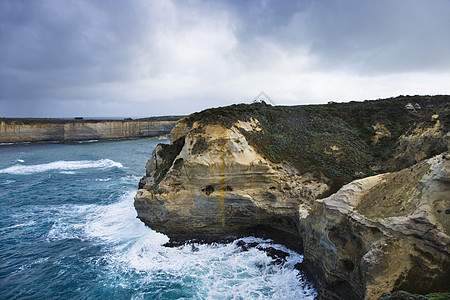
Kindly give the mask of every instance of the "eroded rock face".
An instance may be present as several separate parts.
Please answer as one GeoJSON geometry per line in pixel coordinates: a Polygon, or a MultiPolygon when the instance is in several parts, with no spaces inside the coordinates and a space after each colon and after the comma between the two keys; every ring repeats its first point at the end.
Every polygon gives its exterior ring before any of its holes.
{"type": "Polygon", "coordinates": [[[421,294],[436,291],[448,290],[450,277],[450,216],[443,211],[450,206],[450,155],[445,153],[398,172],[384,174],[355,181],[345,186],[337,193],[327,198],[316,201],[308,213],[300,211],[300,226],[304,245],[305,257],[311,267],[322,272],[317,278],[328,290],[335,290],[337,294],[346,298],[356,298],[377,299],[384,291],[403,290],[421,294]]]}
{"type": "Polygon", "coordinates": [[[146,137],[153,137],[167,135],[175,125],[177,121],[111,121],[91,122],[87,121],[60,123],[21,124],[0,122],[0,143],[13,143],[30,142],[53,141],[74,141],[94,139],[116,139],[146,137]]]}
{"type": "Polygon", "coordinates": [[[417,163],[426,158],[428,158],[447,150],[449,145],[450,137],[448,130],[440,119],[440,115],[436,114],[431,118],[436,123],[427,125],[423,124],[420,124],[406,134],[399,137],[399,146],[397,150],[397,154],[394,159],[392,164],[395,169],[401,169],[417,163]]]}
{"type": "Polygon", "coordinates": [[[147,175],[141,182],[135,201],[138,217],[153,229],[161,231],[169,235],[182,234],[215,234],[220,235],[241,232],[258,225],[269,225],[287,232],[297,233],[296,212],[300,204],[310,205],[315,198],[329,188],[323,179],[319,180],[310,174],[299,175],[296,170],[286,165],[276,165],[259,155],[247,142],[240,130],[260,130],[258,123],[255,119],[253,122],[240,122],[230,129],[220,125],[211,125],[201,128],[196,123],[188,130],[182,121],[173,130],[173,144],[177,143],[181,145],[175,157],[171,157],[172,162],[164,175],[160,177],[164,162],[162,145],[157,148],[147,166],[147,175]],[[179,132],[187,134],[182,136],[179,132]]]}
{"type": "MultiPolygon", "coordinates": [[[[338,192],[324,199],[319,199],[332,189],[333,181],[318,171],[314,173],[301,173],[286,162],[274,163],[259,154],[246,138],[248,132],[257,133],[262,129],[257,119],[246,121],[238,121],[232,126],[192,123],[181,120],[172,131],[171,145],[158,145],[146,167],[146,176],[141,180],[135,200],[135,205],[139,218],[147,225],[172,237],[183,236],[187,238],[202,236],[219,236],[252,232],[253,227],[261,225],[278,230],[292,237],[296,237],[303,245],[306,267],[315,278],[322,299],[376,299],[384,292],[402,289],[417,293],[425,293],[448,289],[450,262],[449,244],[450,214],[446,213],[450,207],[450,176],[448,151],[403,170],[360,179],[343,186],[338,192]]],[[[379,140],[389,136],[381,125],[376,132],[379,140]]],[[[328,147],[338,159],[343,153],[332,144],[328,147]]],[[[443,134],[435,139],[441,141],[443,134]]]]}

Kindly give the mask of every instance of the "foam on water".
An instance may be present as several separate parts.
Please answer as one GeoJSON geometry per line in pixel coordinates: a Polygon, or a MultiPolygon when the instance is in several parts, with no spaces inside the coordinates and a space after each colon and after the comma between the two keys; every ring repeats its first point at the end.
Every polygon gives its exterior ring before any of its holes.
{"type": "Polygon", "coordinates": [[[106,265],[104,276],[109,278],[109,285],[126,289],[135,289],[136,284],[140,286],[162,286],[161,290],[156,289],[149,295],[148,290],[144,293],[137,291],[133,298],[138,299],[150,296],[165,298],[164,293],[170,293],[168,286],[175,285],[183,293],[183,297],[197,299],[314,299],[316,292],[311,286],[303,281],[294,266],[302,261],[303,257],[281,245],[272,244],[270,240],[249,237],[225,244],[189,244],[173,248],[162,246],[169,240],[167,236],[153,231],[136,218],[136,212],[133,206],[134,191],[130,191],[122,196],[118,202],[107,205],[62,206],[60,212],[48,235],[49,240],[77,239],[90,241],[109,249],[97,263],[106,265]],[[263,250],[269,246],[289,254],[284,263],[278,264],[263,250]],[[239,240],[248,243],[258,243],[257,247],[244,251],[238,245],[239,240]]]}
{"type": "Polygon", "coordinates": [[[15,175],[28,175],[45,172],[53,170],[69,171],[90,168],[110,168],[114,167],[123,168],[122,164],[109,159],[102,159],[98,160],[64,161],[55,161],[50,163],[33,165],[15,165],[4,169],[0,169],[0,173],[5,173],[15,175]]]}
{"type": "Polygon", "coordinates": [[[15,182],[15,180],[6,180],[0,183],[2,185],[8,185],[15,182]]]}
{"type": "Polygon", "coordinates": [[[4,279],[0,293],[2,299],[16,298],[43,299],[47,298],[120,299],[313,299],[316,293],[300,276],[294,266],[302,260],[302,256],[270,241],[251,237],[224,244],[190,244],[173,248],[163,246],[169,238],[148,228],[137,218],[133,202],[137,184],[144,171],[143,166],[156,145],[153,140],[143,141],[56,146],[31,146],[20,153],[8,152],[4,162],[15,162],[15,166],[3,165],[0,171],[1,200],[0,239],[2,246],[2,259],[6,261],[0,274],[4,279]],[[285,261],[275,261],[264,249],[270,247],[288,253],[285,261]],[[250,244],[258,243],[244,252],[242,242],[250,244]],[[95,169],[88,172],[87,168],[101,168],[101,173],[95,169]],[[98,158],[98,153],[104,153],[103,159],[98,158]],[[66,161],[69,156],[74,161],[66,161]],[[16,161],[23,158],[24,163],[16,161]],[[118,172],[114,167],[122,168],[118,172]]]}
{"type": "Polygon", "coordinates": [[[113,204],[101,206],[96,206],[96,210],[91,213],[87,218],[87,221],[85,225],[85,232],[89,237],[103,240],[107,242],[120,243],[125,243],[138,238],[149,240],[158,245],[162,245],[168,241],[168,238],[164,235],[158,233],[146,227],[141,221],[136,218],[136,213],[133,204],[134,191],[129,191],[122,196],[119,201],[113,204]]]}
{"type": "Polygon", "coordinates": [[[53,224],[50,230],[47,235],[47,241],[51,241],[67,239],[73,239],[86,240],[87,238],[84,232],[84,223],[90,214],[95,212],[98,205],[63,205],[59,207],[54,206],[50,208],[52,215],[48,218],[53,224]]]}
{"type": "Polygon", "coordinates": [[[76,142],[80,144],[85,143],[94,143],[99,141],[100,140],[92,139],[94,140],[88,140],[78,141],[76,142]]]}
{"type": "MultiPolygon", "coordinates": [[[[300,280],[298,271],[294,268],[295,264],[301,262],[303,257],[281,245],[273,245],[270,241],[252,237],[240,239],[248,243],[259,243],[258,247],[244,251],[237,245],[237,241],[225,244],[189,244],[181,247],[171,248],[161,246],[169,240],[165,235],[160,234],[144,226],[142,222],[136,219],[136,213],[132,204],[134,192],[129,192],[122,197],[121,201],[110,205],[99,207],[89,216],[85,226],[86,235],[96,240],[108,243],[112,246],[111,251],[103,259],[108,262],[112,274],[118,270],[125,274],[142,274],[137,280],[144,285],[148,284],[155,285],[168,281],[177,282],[182,285],[184,290],[191,291],[190,296],[199,299],[314,299],[316,293],[312,287],[300,280]],[[285,252],[289,254],[285,263],[278,265],[273,263],[273,259],[262,250],[269,246],[285,252]]],[[[116,284],[130,287],[135,283],[122,280],[116,284]]]]}
{"type": "Polygon", "coordinates": [[[62,174],[71,175],[73,175],[77,173],[73,171],[62,171],[58,173],[62,174]]]}
{"type": "Polygon", "coordinates": [[[3,228],[0,229],[1,231],[5,231],[7,230],[23,227],[32,226],[37,222],[33,221],[29,221],[29,222],[22,223],[13,225],[3,228]]]}
{"type": "Polygon", "coordinates": [[[96,178],[95,181],[100,182],[106,182],[111,180],[113,178],[96,178]]]}

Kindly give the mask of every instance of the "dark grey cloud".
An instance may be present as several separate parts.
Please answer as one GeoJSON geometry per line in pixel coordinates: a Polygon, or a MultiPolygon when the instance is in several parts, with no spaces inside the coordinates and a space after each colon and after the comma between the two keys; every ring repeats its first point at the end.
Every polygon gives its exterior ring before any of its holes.
{"type": "Polygon", "coordinates": [[[387,72],[403,72],[429,70],[438,71],[448,71],[450,67],[450,56],[446,50],[450,47],[449,31],[450,25],[450,2],[445,0],[441,1],[394,1],[382,0],[380,1],[346,1],[338,5],[327,2],[317,2],[311,8],[307,23],[311,25],[310,39],[312,42],[311,51],[321,57],[326,67],[333,65],[357,67],[360,71],[387,72]]]}
{"type": "Polygon", "coordinates": [[[395,1],[386,0],[372,1],[351,0],[345,1],[333,1],[327,0],[319,1],[306,0],[302,1],[242,1],[236,1],[234,10],[239,17],[237,33],[240,45],[245,48],[244,53],[264,51],[263,41],[283,46],[288,51],[294,52],[299,48],[306,48],[317,60],[315,68],[337,69],[349,67],[362,72],[403,72],[427,70],[447,72],[450,68],[450,56],[448,50],[450,46],[450,4],[449,0],[425,1],[421,0],[395,1]]]}
{"type": "Polygon", "coordinates": [[[130,1],[104,0],[91,1],[79,0],[58,1],[2,0],[0,4],[0,114],[5,116],[136,115],[183,114],[209,107],[247,100],[263,89],[280,103],[291,104],[326,101],[330,99],[347,100],[394,96],[398,94],[433,94],[450,92],[447,82],[450,78],[450,17],[450,2],[446,0],[381,0],[377,1],[285,0],[214,1],[198,0],[134,0],[130,1]]]}

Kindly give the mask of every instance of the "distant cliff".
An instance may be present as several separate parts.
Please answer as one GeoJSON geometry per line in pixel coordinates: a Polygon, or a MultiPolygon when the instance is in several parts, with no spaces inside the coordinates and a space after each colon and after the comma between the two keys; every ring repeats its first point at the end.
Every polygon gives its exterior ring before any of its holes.
{"type": "Polygon", "coordinates": [[[74,120],[52,119],[0,119],[0,143],[40,142],[47,141],[67,141],[115,139],[149,137],[154,137],[169,134],[171,130],[175,125],[179,117],[167,117],[165,118],[152,118],[136,120],[74,120]]]}
{"type": "Polygon", "coordinates": [[[158,145],[148,162],[135,199],[138,216],[145,224],[174,238],[218,238],[229,235],[251,234],[262,231],[277,232],[274,237],[284,237],[288,244],[304,252],[306,270],[314,276],[321,299],[377,299],[382,293],[402,289],[417,293],[449,290],[450,266],[450,157],[448,153],[450,116],[449,96],[420,97],[414,96],[359,102],[289,107],[275,107],[261,103],[237,105],[207,110],[181,119],[171,132],[171,143],[158,145]]]}

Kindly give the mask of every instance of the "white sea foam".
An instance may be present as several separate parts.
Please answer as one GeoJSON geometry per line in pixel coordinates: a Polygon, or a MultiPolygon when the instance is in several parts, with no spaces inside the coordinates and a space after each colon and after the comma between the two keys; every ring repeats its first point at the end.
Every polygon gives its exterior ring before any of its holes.
{"type": "MultiPolygon", "coordinates": [[[[122,270],[124,274],[130,273],[145,274],[141,278],[142,284],[156,284],[162,281],[180,282],[186,289],[192,289],[192,298],[205,299],[314,299],[316,292],[310,285],[300,280],[298,271],[293,266],[302,261],[303,257],[281,245],[272,244],[267,240],[250,237],[241,240],[247,243],[259,243],[258,248],[251,248],[247,251],[242,251],[237,242],[225,244],[186,245],[181,247],[171,248],[161,246],[168,241],[167,237],[152,230],[136,218],[136,212],[132,204],[134,192],[130,192],[123,196],[120,202],[102,207],[97,206],[95,212],[88,219],[85,226],[86,236],[106,242],[113,246],[113,251],[106,255],[103,261],[108,261],[112,271],[122,270]],[[261,249],[271,247],[289,253],[285,263],[279,265],[273,264],[273,259],[261,249]]],[[[127,284],[127,280],[116,283],[122,286],[127,284]]],[[[140,298],[138,293],[135,298],[140,298]]]]}
{"type": "Polygon", "coordinates": [[[87,238],[84,232],[84,228],[86,219],[89,215],[95,212],[97,205],[63,205],[59,207],[53,206],[52,209],[53,211],[51,221],[52,219],[53,224],[47,235],[47,241],[51,241],[67,239],[75,239],[86,240],[87,238]]]}
{"type": "Polygon", "coordinates": [[[110,168],[114,167],[123,168],[122,164],[109,159],[94,160],[70,161],[57,161],[45,164],[29,165],[15,165],[4,169],[0,169],[0,173],[5,173],[15,175],[28,175],[54,170],[68,171],[75,170],[90,168],[110,168]]]}
{"type": "Polygon", "coordinates": [[[102,206],[97,206],[95,211],[88,218],[85,228],[86,234],[93,238],[98,238],[108,242],[119,243],[125,243],[139,238],[150,239],[156,245],[161,245],[167,242],[168,238],[164,235],[158,233],[148,228],[140,221],[136,217],[136,211],[133,205],[134,190],[124,194],[119,202],[113,204],[102,206]]]}
{"type": "MultiPolygon", "coordinates": [[[[250,237],[241,240],[247,243],[259,243],[258,247],[254,247],[245,252],[237,245],[237,241],[225,244],[195,244],[172,248],[162,246],[168,241],[168,237],[152,230],[136,218],[136,212],[132,204],[135,191],[130,191],[122,196],[119,202],[107,205],[89,205],[77,206],[69,205],[61,207],[59,214],[48,235],[49,240],[73,238],[91,241],[100,245],[107,245],[110,250],[96,261],[103,266],[106,261],[105,281],[108,277],[108,285],[133,290],[137,284],[144,286],[168,286],[176,283],[183,287],[184,298],[208,299],[314,299],[317,293],[310,285],[301,280],[299,273],[293,266],[302,261],[302,256],[280,245],[273,244],[266,240],[250,237]],[[272,259],[262,248],[271,247],[289,253],[284,264],[274,264],[272,259]]],[[[145,297],[164,298],[167,291],[154,289],[151,295],[147,293],[143,294],[138,289],[132,299],[138,299],[145,297]]]]}
{"type": "Polygon", "coordinates": [[[0,183],[2,185],[8,185],[15,182],[15,180],[6,180],[0,183]]]}
{"type": "Polygon", "coordinates": [[[33,226],[35,223],[35,221],[29,221],[29,222],[17,224],[0,229],[3,230],[8,230],[18,228],[30,226],[33,226]]]}
{"type": "Polygon", "coordinates": [[[69,239],[73,239],[86,240],[86,239],[82,232],[82,227],[84,227],[80,224],[70,224],[65,222],[65,220],[57,220],[52,226],[50,230],[47,235],[47,241],[51,241],[69,239]]]}
{"type": "Polygon", "coordinates": [[[58,173],[62,174],[71,175],[73,175],[77,173],[73,171],[62,171],[58,173]]]}
{"type": "Polygon", "coordinates": [[[78,141],[76,142],[81,144],[82,143],[92,143],[100,141],[98,140],[94,140],[96,139],[92,140],[88,140],[78,141]]]}
{"type": "Polygon", "coordinates": [[[106,182],[111,180],[113,178],[96,178],[95,181],[100,182],[106,182]]]}

